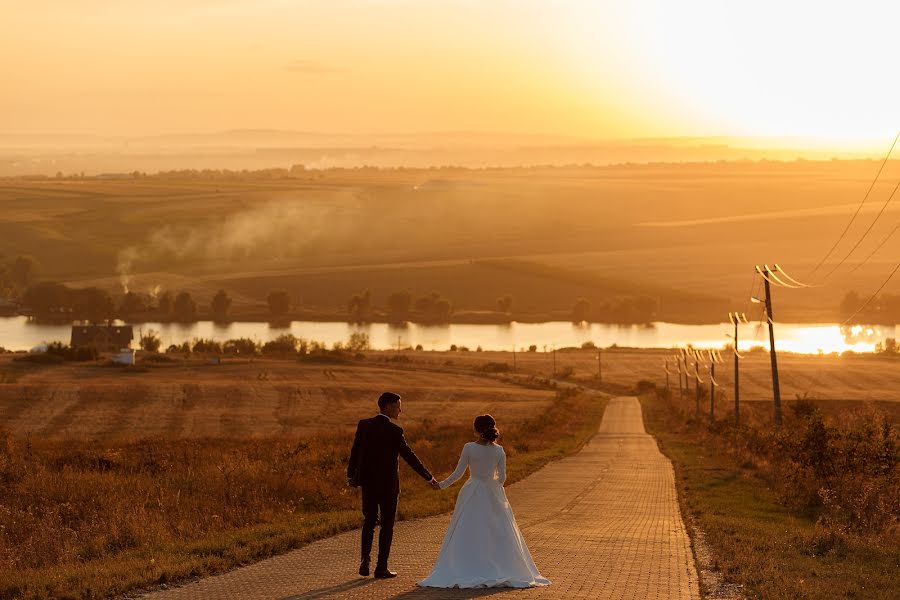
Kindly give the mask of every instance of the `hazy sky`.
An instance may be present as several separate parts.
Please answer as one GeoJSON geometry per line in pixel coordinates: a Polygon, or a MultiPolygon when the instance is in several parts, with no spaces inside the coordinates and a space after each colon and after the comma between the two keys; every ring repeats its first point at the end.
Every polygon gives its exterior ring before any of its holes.
{"type": "Polygon", "coordinates": [[[0,0],[0,133],[70,132],[125,135],[269,128],[329,132],[416,132],[458,130],[562,134],[601,138],[691,135],[864,137],[889,140],[900,126],[900,79],[896,75],[896,35],[900,6],[897,1],[663,0],[322,0],[0,0]]]}

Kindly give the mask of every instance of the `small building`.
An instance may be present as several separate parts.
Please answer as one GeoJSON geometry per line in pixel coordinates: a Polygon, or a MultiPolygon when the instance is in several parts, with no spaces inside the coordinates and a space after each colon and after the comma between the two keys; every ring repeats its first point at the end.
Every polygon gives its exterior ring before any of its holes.
{"type": "Polygon", "coordinates": [[[94,349],[100,352],[116,352],[130,347],[134,337],[132,325],[72,325],[70,346],[74,348],[85,347],[94,349]]]}

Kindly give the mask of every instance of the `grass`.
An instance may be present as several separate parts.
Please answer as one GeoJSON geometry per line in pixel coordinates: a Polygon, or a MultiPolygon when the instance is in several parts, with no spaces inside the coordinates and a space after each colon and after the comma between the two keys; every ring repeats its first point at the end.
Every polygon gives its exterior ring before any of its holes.
{"type": "MultiPolygon", "coordinates": [[[[217,573],[359,526],[358,493],[344,486],[344,470],[353,432],[345,430],[302,437],[149,439],[104,444],[93,441],[58,441],[0,436],[0,598],[101,598],[148,586],[217,573]]],[[[550,406],[517,423],[500,424],[509,461],[509,482],[519,480],[548,462],[577,451],[597,429],[605,405],[595,397],[566,391],[558,393],[550,406]]],[[[468,426],[442,426],[427,420],[407,430],[408,441],[437,476],[448,473],[455,465],[460,447],[471,438],[468,426]]],[[[456,494],[434,494],[410,469],[402,467],[403,491],[398,517],[408,519],[450,511],[456,494]]]]}
{"type": "Polygon", "coordinates": [[[655,397],[643,396],[641,400],[648,431],[657,437],[664,452],[674,463],[683,513],[703,532],[714,559],[714,567],[721,571],[726,581],[742,584],[748,597],[770,600],[823,599],[847,598],[862,599],[894,599],[900,582],[900,553],[895,535],[852,535],[824,525],[811,512],[788,508],[769,470],[752,462],[737,459],[714,440],[683,421],[666,402],[655,397]]]}

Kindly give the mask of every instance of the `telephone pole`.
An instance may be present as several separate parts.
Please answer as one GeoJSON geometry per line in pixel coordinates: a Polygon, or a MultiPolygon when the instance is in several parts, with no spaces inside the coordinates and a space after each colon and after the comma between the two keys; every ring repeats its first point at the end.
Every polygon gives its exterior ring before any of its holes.
{"type": "Polygon", "coordinates": [[[666,388],[665,386],[667,397],[669,396],[670,388],[670,383],[669,379],[670,372],[668,366],[668,359],[666,359],[664,365],[664,370],[666,374],[666,388]]]}
{"type": "Polygon", "coordinates": [[[695,411],[697,416],[699,417],[701,410],[700,408],[701,404],[701,392],[700,387],[701,381],[699,373],[699,368],[700,364],[699,360],[699,356],[695,354],[694,358],[695,380],[695,401],[696,407],[695,411]]]}
{"type": "Polygon", "coordinates": [[[764,270],[757,266],[757,271],[762,274],[764,282],[765,296],[765,307],[767,316],[768,324],[770,347],[770,356],[773,386],[774,416],[775,426],[780,428],[782,424],[782,415],[780,391],[777,362],[777,356],[775,346],[774,325],[770,284],[770,276],[773,271],[766,265],[764,270]]]}
{"type": "Polygon", "coordinates": [[[598,380],[601,385],[602,383],[602,349],[598,348],[598,357],[597,355],[598,363],[598,380]]]}
{"type": "Polygon", "coordinates": [[[739,370],[739,366],[738,333],[739,335],[738,327],[741,322],[746,323],[748,322],[744,313],[735,313],[729,313],[729,318],[734,327],[733,341],[734,367],[734,406],[735,424],[739,426],[740,422],[739,370]]]}

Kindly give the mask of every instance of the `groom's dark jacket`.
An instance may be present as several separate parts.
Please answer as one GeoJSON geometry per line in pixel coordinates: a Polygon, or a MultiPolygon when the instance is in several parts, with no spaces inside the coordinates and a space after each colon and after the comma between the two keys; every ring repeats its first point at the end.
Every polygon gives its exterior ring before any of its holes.
{"type": "Polygon", "coordinates": [[[361,486],[376,492],[399,494],[399,455],[420,475],[430,481],[432,476],[408,445],[405,439],[402,428],[395,424],[387,416],[379,415],[372,418],[361,420],[358,425],[348,464],[347,476],[352,479],[359,469],[359,479],[361,486]]]}

